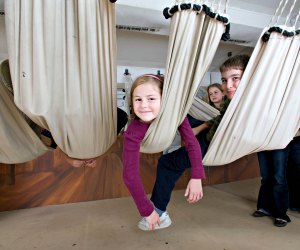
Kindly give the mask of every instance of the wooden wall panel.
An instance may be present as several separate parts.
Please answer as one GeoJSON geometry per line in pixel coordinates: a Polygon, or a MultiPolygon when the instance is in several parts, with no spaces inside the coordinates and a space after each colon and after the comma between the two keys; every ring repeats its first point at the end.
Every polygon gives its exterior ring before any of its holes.
{"type": "Polygon", "coordinates": [[[209,179],[209,185],[219,184],[224,183],[231,182],[239,180],[243,180],[251,178],[260,177],[259,166],[256,152],[255,154],[248,155],[240,159],[239,159],[232,163],[221,166],[212,166],[208,167],[209,179]]]}
{"type": "MultiPolygon", "coordinates": [[[[21,164],[12,165],[0,164],[0,211],[4,211],[48,205],[79,202],[129,196],[129,192],[123,183],[122,176],[122,137],[119,137],[106,154],[100,157],[95,168],[74,168],[64,161],[55,150],[44,155],[32,161],[21,164]]],[[[243,158],[231,164],[223,166],[209,167],[204,167],[208,177],[202,184],[208,185],[255,177],[259,176],[257,160],[256,155],[250,155],[243,158]]],[[[151,193],[156,175],[156,168],[157,162],[161,154],[141,154],[140,167],[140,173],[147,193],[151,193]]],[[[176,189],[184,189],[189,180],[189,171],[186,171],[176,185],[176,189]]]]}

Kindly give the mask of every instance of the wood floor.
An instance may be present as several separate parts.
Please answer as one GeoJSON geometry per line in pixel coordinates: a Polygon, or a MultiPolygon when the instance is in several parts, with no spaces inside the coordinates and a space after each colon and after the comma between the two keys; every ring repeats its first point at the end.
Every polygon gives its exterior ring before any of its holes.
{"type": "MultiPolygon", "coordinates": [[[[58,204],[72,203],[130,196],[122,180],[122,137],[120,136],[107,153],[97,160],[97,166],[94,168],[75,168],[67,164],[59,155],[55,150],[44,155],[32,161],[21,164],[12,165],[0,164],[0,211],[4,211],[58,204]]],[[[204,182],[204,185],[210,185],[229,182],[238,180],[242,180],[259,176],[258,164],[256,154],[241,158],[233,163],[222,166],[209,167],[205,167],[207,178],[204,182]]],[[[156,174],[156,168],[157,162],[161,154],[141,154],[140,173],[142,179],[147,193],[151,193],[156,174]]],[[[189,179],[189,171],[186,171],[176,185],[176,189],[184,189],[189,179]]]]}

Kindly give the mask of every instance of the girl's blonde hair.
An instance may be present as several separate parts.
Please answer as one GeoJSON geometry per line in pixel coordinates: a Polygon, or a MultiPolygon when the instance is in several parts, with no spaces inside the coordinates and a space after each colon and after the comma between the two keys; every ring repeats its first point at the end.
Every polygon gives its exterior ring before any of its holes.
{"type": "Polygon", "coordinates": [[[130,94],[130,119],[134,119],[136,118],[136,114],[134,113],[133,106],[133,93],[135,89],[139,86],[143,84],[148,83],[152,84],[156,86],[160,89],[160,94],[162,94],[163,88],[164,77],[160,75],[150,74],[146,74],[142,75],[137,78],[136,78],[131,87],[130,94]]]}
{"type": "Polygon", "coordinates": [[[214,103],[211,101],[209,93],[210,88],[215,87],[217,88],[223,93],[222,85],[218,83],[214,83],[210,84],[207,88],[207,100],[208,102],[211,106],[215,107],[214,103]]]}

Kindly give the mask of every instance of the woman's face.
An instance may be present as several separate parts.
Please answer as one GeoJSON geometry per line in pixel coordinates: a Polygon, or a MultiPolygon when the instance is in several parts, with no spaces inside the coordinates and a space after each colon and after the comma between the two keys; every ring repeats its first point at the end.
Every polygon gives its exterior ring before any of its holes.
{"type": "Polygon", "coordinates": [[[223,99],[224,94],[222,92],[218,87],[210,87],[208,92],[210,101],[215,104],[221,103],[223,99]]]}
{"type": "Polygon", "coordinates": [[[141,85],[140,85],[134,89],[132,97],[133,109],[136,116],[140,118],[140,120],[146,123],[150,123],[158,116],[161,106],[161,92],[158,86],[152,83],[147,83],[147,82],[141,85]]]}

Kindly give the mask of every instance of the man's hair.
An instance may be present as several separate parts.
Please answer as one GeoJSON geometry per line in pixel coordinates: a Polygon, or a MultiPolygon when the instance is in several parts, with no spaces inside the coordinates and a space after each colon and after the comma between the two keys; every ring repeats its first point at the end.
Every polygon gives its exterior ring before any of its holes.
{"type": "Polygon", "coordinates": [[[249,56],[244,54],[245,55],[238,55],[231,57],[224,62],[220,67],[220,71],[221,73],[231,69],[236,69],[244,71],[247,65],[250,58],[249,56]]]}

